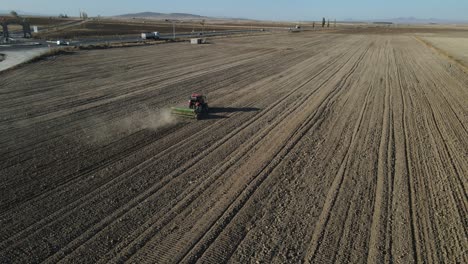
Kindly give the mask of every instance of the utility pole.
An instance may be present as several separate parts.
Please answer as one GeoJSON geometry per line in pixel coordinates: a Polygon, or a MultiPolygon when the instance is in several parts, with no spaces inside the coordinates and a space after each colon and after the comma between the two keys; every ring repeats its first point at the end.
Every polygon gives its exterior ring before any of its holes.
{"type": "Polygon", "coordinates": [[[181,21],[170,19],[166,19],[165,21],[167,22],[171,22],[172,23],[173,35],[172,37],[174,41],[176,38],[176,22],[181,22],[181,21]]]}
{"type": "Polygon", "coordinates": [[[204,35],[204,30],[206,21],[207,20],[203,19],[200,24],[201,24],[202,28],[202,35],[204,35]]]}
{"type": "Polygon", "coordinates": [[[30,23],[28,19],[27,18],[23,18],[21,22],[21,23],[23,27],[23,32],[24,38],[30,38],[32,37],[30,23]]]}
{"type": "Polygon", "coordinates": [[[3,32],[3,37],[5,42],[8,42],[9,40],[8,22],[8,20],[4,18],[3,17],[0,21],[2,26],[3,32]]]}

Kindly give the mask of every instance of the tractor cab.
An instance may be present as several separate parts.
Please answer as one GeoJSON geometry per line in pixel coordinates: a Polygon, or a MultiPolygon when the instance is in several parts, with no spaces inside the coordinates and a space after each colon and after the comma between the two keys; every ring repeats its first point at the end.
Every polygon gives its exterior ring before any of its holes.
{"type": "Polygon", "coordinates": [[[203,107],[207,106],[206,97],[200,94],[194,93],[189,98],[189,108],[194,109],[199,107],[203,107]]]}
{"type": "Polygon", "coordinates": [[[201,95],[202,94],[193,93],[189,98],[189,106],[188,108],[180,107],[171,107],[171,114],[178,116],[182,116],[194,118],[199,119],[208,114],[208,104],[205,96],[201,95]]]}

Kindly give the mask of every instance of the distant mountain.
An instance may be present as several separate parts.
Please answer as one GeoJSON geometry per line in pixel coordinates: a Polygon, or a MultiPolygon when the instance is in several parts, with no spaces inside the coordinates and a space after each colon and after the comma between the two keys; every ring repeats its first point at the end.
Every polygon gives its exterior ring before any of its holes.
{"type": "Polygon", "coordinates": [[[444,19],[430,18],[426,18],[420,19],[422,18],[408,17],[397,17],[399,18],[385,19],[381,20],[383,21],[387,21],[392,22],[398,24],[428,24],[432,23],[439,24],[463,23],[467,23],[467,21],[455,20],[444,19]]]}
{"type": "Polygon", "coordinates": [[[396,24],[464,24],[468,23],[468,20],[455,20],[457,19],[451,20],[447,19],[427,18],[422,18],[424,19],[413,17],[399,17],[395,18],[380,19],[364,20],[355,20],[351,18],[344,19],[346,20],[344,21],[351,22],[359,21],[371,23],[374,22],[390,22],[396,24]]]}
{"type": "MultiPolygon", "coordinates": [[[[47,15],[37,13],[21,11],[22,10],[15,10],[19,15],[26,16],[45,16],[47,15]]],[[[0,10],[0,15],[9,15],[12,10],[0,10]]]]}
{"type": "Polygon", "coordinates": [[[183,13],[167,13],[147,12],[141,12],[139,13],[135,13],[125,14],[116,16],[114,17],[127,18],[135,18],[154,19],[202,19],[209,18],[203,16],[191,14],[183,13]]]}
{"type": "Polygon", "coordinates": [[[348,18],[344,19],[343,22],[349,22],[353,23],[358,22],[365,23],[386,22],[390,22],[396,24],[464,24],[468,23],[468,20],[450,19],[428,18],[405,17],[399,17],[395,18],[377,19],[356,20],[358,19],[348,18]]]}
{"type": "MultiPolygon", "coordinates": [[[[12,10],[0,10],[0,15],[9,15],[11,11],[12,10]]],[[[18,14],[21,14],[21,11],[18,11],[18,14]]]]}

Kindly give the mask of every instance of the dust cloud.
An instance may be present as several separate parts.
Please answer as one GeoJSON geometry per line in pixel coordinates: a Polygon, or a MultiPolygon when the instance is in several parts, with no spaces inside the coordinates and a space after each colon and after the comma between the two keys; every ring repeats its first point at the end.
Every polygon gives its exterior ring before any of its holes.
{"type": "Polygon", "coordinates": [[[147,129],[155,131],[158,129],[173,125],[177,123],[177,119],[171,114],[169,109],[162,109],[154,110],[147,107],[142,107],[142,108],[124,117],[112,121],[99,119],[94,120],[97,126],[84,132],[85,133],[86,141],[91,144],[105,143],[110,141],[114,141],[119,138],[121,138],[141,130],[147,129]]]}
{"type": "Polygon", "coordinates": [[[115,125],[119,126],[117,130],[130,131],[145,129],[150,129],[155,130],[161,128],[165,126],[171,125],[176,123],[176,119],[171,114],[169,109],[162,109],[158,111],[152,110],[146,107],[143,110],[126,117],[115,125]]]}

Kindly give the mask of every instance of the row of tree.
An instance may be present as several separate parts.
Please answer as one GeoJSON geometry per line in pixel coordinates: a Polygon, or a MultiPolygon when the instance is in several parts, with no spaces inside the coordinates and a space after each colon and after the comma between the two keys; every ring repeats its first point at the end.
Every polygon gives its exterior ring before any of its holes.
{"type": "MultiPolygon", "coordinates": [[[[322,21],[322,27],[325,27],[325,25],[328,27],[330,27],[330,20],[329,18],[327,22],[324,16],[323,18],[322,21]]],[[[334,22],[334,27],[336,27],[336,18],[334,22]]]]}
{"type": "Polygon", "coordinates": [[[88,14],[86,12],[82,11],[80,11],[80,18],[85,20],[88,19],[88,14]]]}
{"type": "Polygon", "coordinates": [[[7,42],[9,37],[8,24],[18,24],[22,26],[23,28],[23,33],[25,38],[27,38],[31,37],[31,30],[30,23],[28,18],[22,17],[15,11],[11,11],[9,15],[13,17],[13,19],[3,18],[1,22],[1,24],[3,32],[3,38],[7,39],[7,42]]]}
{"type": "MultiPolygon", "coordinates": [[[[86,12],[80,11],[79,16],[80,18],[84,20],[88,19],[88,14],[86,12]]],[[[57,17],[62,18],[68,18],[70,17],[66,14],[59,14],[59,16],[57,17]]]]}
{"type": "MultiPolygon", "coordinates": [[[[322,27],[324,28],[325,26],[330,27],[330,19],[328,19],[328,22],[325,18],[325,16],[322,20],[322,27]]],[[[334,21],[334,27],[336,27],[336,18],[334,21]]],[[[313,22],[313,26],[315,29],[315,22],[313,22]]]]}

